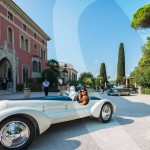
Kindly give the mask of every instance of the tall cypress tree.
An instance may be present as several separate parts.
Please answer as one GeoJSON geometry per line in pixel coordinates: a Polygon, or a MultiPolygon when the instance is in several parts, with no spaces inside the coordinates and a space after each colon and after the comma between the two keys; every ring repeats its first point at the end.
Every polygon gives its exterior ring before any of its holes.
{"type": "Polygon", "coordinates": [[[106,70],[105,63],[101,63],[100,72],[100,77],[102,77],[102,83],[105,84],[105,82],[108,83],[106,70]]]}
{"type": "Polygon", "coordinates": [[[124,44],[122,43],[120,43],[118,57],[117,72],[117,76],[116,83],[119,84],[117,83],[122,84],[124,80],[123,79],[124,75],[125,77],[125,59],[124,48],[124,44]]]}

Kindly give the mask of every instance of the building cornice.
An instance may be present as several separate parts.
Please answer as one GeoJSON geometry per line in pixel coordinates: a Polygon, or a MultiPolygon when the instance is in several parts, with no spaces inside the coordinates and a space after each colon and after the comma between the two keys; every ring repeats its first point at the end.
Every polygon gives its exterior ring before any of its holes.
{"type": "MultiPolygon", "coordinates": [[[[14,10],[12,11],[15,11],[17,15],[21,18],[22,18],[36,30],[37,30],[37,32],[43,36],[47,41],[52,39],[37,25],[21,8],[20,7],[15,4],[16,3],[12,1],[14,0],[5,0],[7,1],[4,0],[4,4],[5,3],[10,7],[14,10]]],[[[3,0],[0,0],[1,1],[3,0]]]]}

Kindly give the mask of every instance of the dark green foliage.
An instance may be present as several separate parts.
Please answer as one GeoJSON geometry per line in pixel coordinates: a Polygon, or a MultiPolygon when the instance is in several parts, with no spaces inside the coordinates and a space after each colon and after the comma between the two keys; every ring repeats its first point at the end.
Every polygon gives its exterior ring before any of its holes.
{"type": "Polygon", "coordinates": [[[133,16],[131,27],[137,30],[139,29],[143,29],[148,28],[150,27],[150,4],[147,5],[138,9],[137,11],[133,16]]]}
{"type": "MultiPolygon", "coordinates": [[[[133,84],[135,83],[142,86],[142,93],[149,94],[150,92],[150,39],[148,36],[147,41],[142,48],[143,57],[139,60],[138,65],[130,75],[133,78],[132,83],[133,84]]],[[[134,14],[132,22],[132,27],[135,29],[145,29],[150,28],[150,4],[147,5],[143,7],[138,9],[136,13],[134,14]]]]}
{"type": "Polygon", "coordinates": [[[102,77],[101,81],[103,81],[100,83],[105,84],[105,82],[108,83],[106,70],[105,63],[101,63],[100,72],[100,77],[102,77]]]}
{"type": "Polygon", "coordinates": [[[59,92],[59,89],[56,87],[49,87],[49,92],[59,92]]]}
{"type": "Polygon", "coordinates": [[[117,83],[121,84],[124,84],[125,68],[125,60],[124,47],[123,43],[120,43],[118,57],[117,72],[117,76],[116,83],[119,84],[117,83]]]}
{"type": "Polygon", "coordinates": [[[42,73],[42,80],[44,81],[45,78],[49,79],[47,80],[50,81],[50,86],[57,86],[58,84],[58,77],[60,76],[59,65],[58,61],[54,60],[55,59],[50,59],[49,61],[48,59],[47,67],[48,65],[48,69],[44,70],[42,73]]]}
{"type": "Polygon", "coordinates": [[[86,78],[93,78],[93,76],[91,72],[84,72],[82,73],[81,73],[78,80],[81,81],[85,79],[86,78]]]}
{"type": "Polygon", "coordinates": [[[141,91],[143,94],[150,94],[150,88],[142,88],[141,91]]]}
{"type": "Polygon", "coordinates": [[[138,65],[130,75],[133,78],[132,83],[133,85],[136,81],[137,84],[142,86],[144,88],[150,88],[150,40],[148,37],[147,41],[142,48],[142,51],[143,55],[141,59],[139,60],[138,65]]]}
{"type": "Polygon", "coordinates": [[[34,81],[30,84],[30,90],[33,92],[41,92],[42,90],[42,83],[41,83],[34,81]]]}
{"type": "Polygon", "coordinates": [[[76,80],[70,80],[70,84],[71,82],[75,87],[80,83],[76,80]]]}
{"type": "Polygon", "coordinates": [[[23,91],[24,85],[22,84],[17,84],[16,89],[18,91],[23,91]]]}
{"type": "Polygon", "coordinates": [[[79,78],[78,81],[78,82],[83,84],[84,85],[85,84],[89,87],[93,87],[94,85],[94,78],[91,72],[84,72],[82,73],[81,73],[79,78]]]}

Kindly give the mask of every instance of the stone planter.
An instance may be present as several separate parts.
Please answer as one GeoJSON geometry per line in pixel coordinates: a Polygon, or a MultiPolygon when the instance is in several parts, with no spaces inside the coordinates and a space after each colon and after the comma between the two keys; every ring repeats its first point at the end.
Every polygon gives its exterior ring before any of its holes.
{"type": "Polygon", "coordinates": [[[30,94],[31,90],[27,88],[25,89],[24,90],[24,96],[25,98],[29,98],[30,96],[30,94]]]}

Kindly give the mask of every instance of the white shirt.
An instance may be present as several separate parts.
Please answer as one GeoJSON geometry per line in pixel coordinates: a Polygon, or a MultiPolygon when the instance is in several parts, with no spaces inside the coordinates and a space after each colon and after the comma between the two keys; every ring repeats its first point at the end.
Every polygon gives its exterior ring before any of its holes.
{"type": "Polygon", "coordinates": [[[44,81],[43,84],[44,87],[49,87],[50,84],[49,81],[44,81]]]}
{"type": "Polygon", "coordinates": [[[78,94],[74,91],[72,91],[69,93],[69,96],[73,101],[77,95],[78,94]]]}

